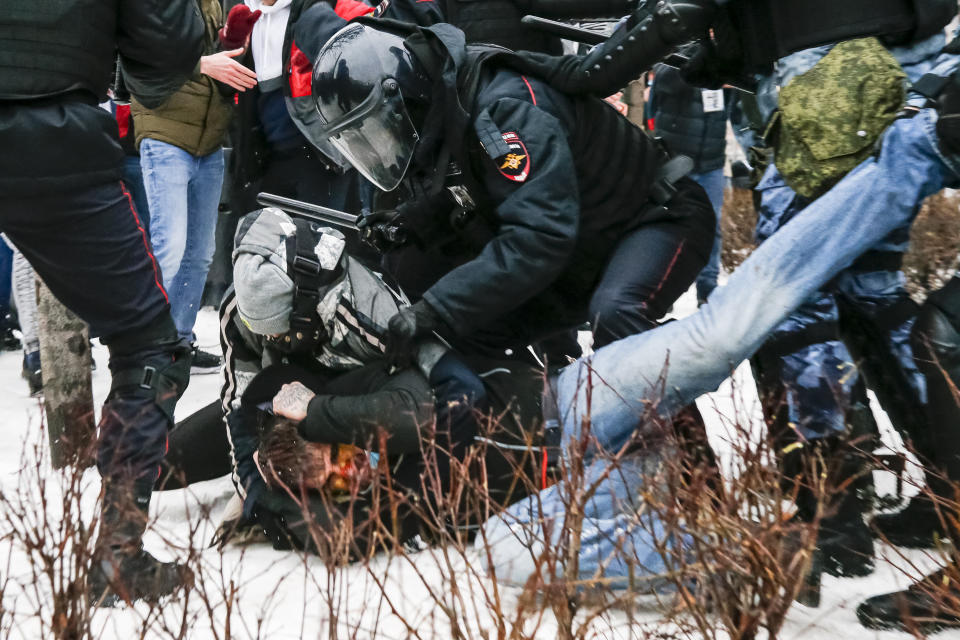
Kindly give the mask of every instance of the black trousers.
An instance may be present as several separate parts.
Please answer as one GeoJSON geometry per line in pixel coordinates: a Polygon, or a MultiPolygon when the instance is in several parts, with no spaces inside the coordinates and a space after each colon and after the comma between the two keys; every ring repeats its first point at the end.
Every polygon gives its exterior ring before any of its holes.
{"type": "MultiPolygon", "coordinates": [[[[130,195],[118,180],[68,192],[38,194],[30,197],[4,197],[0,193],[0,228],[21,251],[54,295],[89,325],[92,336],[99,336],[111,351],[110,372],[167,364],[178,349],[176,332],[169,314],[169,306],[159,267],[153,255],[147,231],[140,220],[130,195]]],[[[101,422],[98,464],[104,477],[156,479],[165,448],[170,421],[157,404],[153,392],[131,386],[115,388],[105,405],[101,422]]]]}

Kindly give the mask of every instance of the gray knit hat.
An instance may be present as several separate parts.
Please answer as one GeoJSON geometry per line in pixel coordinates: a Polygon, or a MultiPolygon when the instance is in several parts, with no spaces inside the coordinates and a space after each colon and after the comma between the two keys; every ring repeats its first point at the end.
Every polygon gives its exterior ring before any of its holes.
{"type": "Polygon", "coordinates": [[[240,317],[247,327],[255,333],[263,335],[279,334],[288,332],[290,316],[293,306],[294,282],[288,274],[287,239],[296,234],[296,225],[284,212],[275,208],[267,208],[247,214],[240,223],[235,238],[233,257],[234,284],[240,317]]]}

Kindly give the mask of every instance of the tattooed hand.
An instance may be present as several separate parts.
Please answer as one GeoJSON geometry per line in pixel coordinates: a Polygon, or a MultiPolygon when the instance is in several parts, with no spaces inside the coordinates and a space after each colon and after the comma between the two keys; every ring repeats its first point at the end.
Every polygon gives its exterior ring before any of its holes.
{"type": "Polygon", "coordinates": [[[292,382],[294,383],[284,384],[278,394],[273,398],[273,409],[275,414],[299,422],[306,418],[309,403],[316,394],[299,382],[292,382]]]}

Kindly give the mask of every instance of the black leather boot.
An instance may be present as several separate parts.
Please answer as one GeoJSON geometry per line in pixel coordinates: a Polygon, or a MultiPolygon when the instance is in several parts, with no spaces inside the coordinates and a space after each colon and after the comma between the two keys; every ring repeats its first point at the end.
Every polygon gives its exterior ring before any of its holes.
{"type": "Polygon", "coordinates": [[[916,582],[905,590],[871,597],[858,606],[857,616],[863,626],[873,629],[898,629],[925,635],[945,628],[960,627],[960,585],[957,580],[958,576],[958,568],[954,565],[935,572],[916,582]]]}
{"type": "Polygon", "coordinates": [[[88,577],[88,586],[91,602],[96,606],[113,606],[121,600],[130,603],[138,600],[157,601],[193,584],[193,575],[190,569],[176,562],[162,562],[143,549],[142,536],[145,530],[153,482],[122,483],[105,479],[105,486],[99,538],[88,577]]]}

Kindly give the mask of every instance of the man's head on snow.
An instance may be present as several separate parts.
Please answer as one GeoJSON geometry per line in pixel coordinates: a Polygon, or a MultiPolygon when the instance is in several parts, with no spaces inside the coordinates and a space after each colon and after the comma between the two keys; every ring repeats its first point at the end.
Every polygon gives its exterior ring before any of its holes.
{"type": "MultiPolygon", "coordinates": [[[[327,288],[321,286],[323,280],[330,284],[331,276],[340,271],[345,243],[342,234],[332,229],[316,227],[302,221],[296,222],[281,210],[274,208],[266,208],[247,215],[240,223],[235,237],[233,257],[234,285],[240,318],[252,332],[263,335],[272,336],[289,333],[296,303],[294,297],[298,290],[296,279],[307,277],[293,272],[293,264],[298,254],[298,243],[301,248],[300,260],[304,265],[316,267],[318,273],[300,285],[301,296],[305,290],[321,297],[327,288]],[[301,237],[298,242],[298,234],[306,234],[306,238],[301,237]]],[[[315,315],[318,299],[310,301],[310,315],[315,315]]]]}

